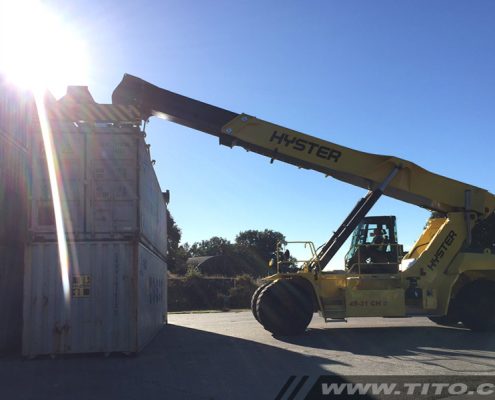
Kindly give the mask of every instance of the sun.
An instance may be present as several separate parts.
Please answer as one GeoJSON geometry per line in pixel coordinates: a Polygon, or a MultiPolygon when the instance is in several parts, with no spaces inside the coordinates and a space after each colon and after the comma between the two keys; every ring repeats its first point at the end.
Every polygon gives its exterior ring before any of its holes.
{"type": "Polygon", "coordinates": [[[78,85],[87,84],[88,72],[88,66],[87,53],[85,44],[71,24],[38,0],[0,0],[0,71],[11,81],[20,86],[36,91],[48,89],[57,97],[63,96],[67,85],[78,85]]]}

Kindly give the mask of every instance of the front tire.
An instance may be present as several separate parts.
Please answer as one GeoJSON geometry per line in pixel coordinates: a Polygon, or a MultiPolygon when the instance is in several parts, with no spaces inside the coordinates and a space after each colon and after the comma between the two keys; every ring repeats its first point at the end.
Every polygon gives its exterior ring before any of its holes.
{"type": "Polygon", "coordinates": [[[267,286],[273,282],[267,282],[258,287],[253,294],[252,298],[251,299],[251,308],[253,315],[258,322],[260,322],[259,319],[256,308],[257,301],[260,294],[263,289],[267,286]]]}
{"type": "Polygon", "coordinates": [[[312,318],[313,312],[312,295],[309,290],[286,279],[282,279],[271,283],[262,289],[257,300],[256,309],[259,320],[263,327],[275,335],[286,336],[298,335],[304,333],[312,318]]]}

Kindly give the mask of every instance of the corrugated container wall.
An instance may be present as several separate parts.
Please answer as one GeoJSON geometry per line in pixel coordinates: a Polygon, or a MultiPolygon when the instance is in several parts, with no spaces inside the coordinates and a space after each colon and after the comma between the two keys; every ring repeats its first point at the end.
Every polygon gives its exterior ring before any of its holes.
{"type": "Polygon", "coordinates": [[[29,172],[28,174],[28,138],[38,132],[38,126],[35,118],[33,97],[27,92],[23,92],[4,82],[0,76],[0,246],[9,243],[22,243],[26,241],[27,225],[29,172]]]}
{"type": "Polygon", "coordinates": [[[65,304],[56,243],[37,243],[31,245],[27,255],[25,285],[23,355],[30,356],[49,354],[85,353],[94,352],[137,352],[156,334],[166,320],[166,262],[139,242],[101,241],[97,242],[69,242],[71,291],[69,304],[65,304]]]}
{"type": "Polygon", "coordinates": [[[0,132],[26,150],[28,143],[28,137],[33,130],[38,131],[38,124],[35,112],[35,104],[33,96],[30,92],[22,90],[11,84],[0,74],[0,132]]]}
{"type": "Polygon", "coordinates": [[[11,244],[8,246],[0,246],[0,354],[19,352],[21,348],[22,330],[22,320],[23,282],[24,260],[24,244],[11,244]]]}
{"type": "Polygon", "coordinates": [[[28,191],[29,185],[28,150],[28,136],[38,133],[38,127],[32,95],[28,92],[22,91],[10,84],[0,74],[0,354],[16,352],[20,350],[22,331],[22,304],[23,292],[24,248],[27,238],[28,191]]]}
{"type": "MultiPolygon", "coordinates": [[[[161,254],[166,254],[167,249],[166,232],[166,206],[154,171],[143,135],[139,128],[130,127],[82,125],[78,128],[72,124],[58,124],[53,127],[53,137],[59,165],[61,187],[66,229],[73,240],[123,239],[138,236],[151,247],[161,254]]],[[[55,236],[54,216],[44,150],[41,138],[35,138],[33,142],[32,162],[34,167],[30,230],[35,240],[53,240],[55,236]]]]}

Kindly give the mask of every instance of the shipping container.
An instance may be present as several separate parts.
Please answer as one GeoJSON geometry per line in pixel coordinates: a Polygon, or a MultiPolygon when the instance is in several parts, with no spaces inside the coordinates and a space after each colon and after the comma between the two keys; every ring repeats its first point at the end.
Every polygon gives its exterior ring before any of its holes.
{"type": "Polygon", "coordinates": [[[20,352],[22,335],[22,320],[23,282],[24,245],[13,245],[7,246],[0,246],[0,355],[8,353],[16,353],[20,352]]]}
{"type": "Polygon", "coordinates": [[[67,303],[64,297],[56,242],[33,243],[28,246],[26,253],[26,267],[24,283],[23,342],[22,351],[24,356],[103,352],[137,352],[148,343],[166,322],[167,308],[167,267],[164,259],[138,241],[101,241],[97,242],[69,242],[69,270],[70,292],[67,303]]]}
{"type": "MultiPolygon", "coordinates": [[[[118,240],[138,236],[161,254],[166,254],[167,249],[166,234],[166,207],[159,184],[154,171],[143,133],[137,127],[106,124],[82,124],[78,127],[74,124],[60,123],[53,125],[53,139],[57,156],[60,188],[64,213],[65,228],[73,240],[102,240],[111,239],[118,240]]],[[[41,137],[34,137],[32,146],[33,180],[30,229],[34,240],[54,240],[55,229],[53,209],[50,187],[46,165],[47,161],[41,137]]]]}
{"type": "Polygon", "coordinates": [[[12,244],[22,244],[26,242],[27,238],[28,204],[29,171],[28,166],[28,155],[27,150],[14,141],[9,137],[0,132],[0,246],[6,246],[12,244]]]}

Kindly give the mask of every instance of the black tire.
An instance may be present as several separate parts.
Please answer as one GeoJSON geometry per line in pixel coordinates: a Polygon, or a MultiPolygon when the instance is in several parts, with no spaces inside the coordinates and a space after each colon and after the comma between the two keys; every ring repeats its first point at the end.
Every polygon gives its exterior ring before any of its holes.
{"type": "Polygon", "coordinates": [[[313,310],[312,293],[303,287],[294,283],[287,279],[273,282],[262,289],[258,297],[256,305],[256,309],[259,320],[263,327],[275,335],[286,336],[298,335],[304,333],[312,318],[313,314],[313,310]]]}
{"type": "Polygon", "coordinates": [[[445,326],[455,326],[457,325],[459,321],[457,321],[453,320],[450,316],[446,315],[444,316],[432,316],[427,318],[438,325],[445,326]]]}
{"type": "Polygon", "coordinates": [[[486,280],[478,280],[462,288],[457,298],[458,299],[459,317],[464,326],[474,331],[495,331],[495,282],[486,280]]]}
{"type": "Polygon", "coordinates": [[[257,313],[256,306],[259,295],[263,289],[267,286],[273,282],[272,281],[264,283],[255,290],[251,299],[251,308],[253,315],[258,322],[260,322],[257,313]]]}
{"type": "Polygon", "coordinates": [[[447,314],[443,316],[432,316],[428,317],[430,320],[438,325],[452,327],[457,327],[460,323],[460,319],[457,305],[456,298],[450,299],[449,308],[447,314]]]}

